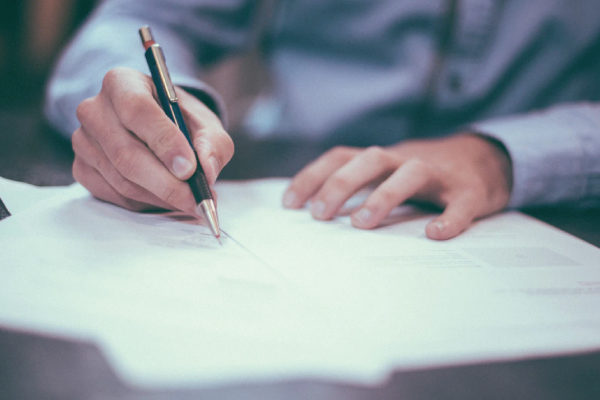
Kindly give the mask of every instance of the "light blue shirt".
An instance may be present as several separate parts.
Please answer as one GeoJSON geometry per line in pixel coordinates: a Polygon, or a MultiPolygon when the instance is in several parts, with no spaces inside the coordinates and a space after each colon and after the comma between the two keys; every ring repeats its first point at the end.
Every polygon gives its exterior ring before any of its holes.
{"type": "Polygon", "coordinates": [[[143,24],[149,24],[166,54],[174,82],[195,92],[225,120],[225,110],[218,94],[200,80],[202,70],[232,53],[243,51],[259,42],[275,83],[277,101],[283,111],[273,135],[306,138],[325,143],[363,146],[392,144],[410,138],[436,137],[467,129],[498,139],[506,146],[513,164],[513,187],[510,208],[545,204],[600,205],[600,103],[600,11],[600,0],[424,0],[275,0],[275,16],[258,36],[253,29],[258,0],[107,0],[100,6],[65,51],[47,88],[46,117],[68,136],[79,126],[75,112],[78,102],[99,92],[104,74],[113,67],[126,66],[148,73],[137,31],[143,24]]]}

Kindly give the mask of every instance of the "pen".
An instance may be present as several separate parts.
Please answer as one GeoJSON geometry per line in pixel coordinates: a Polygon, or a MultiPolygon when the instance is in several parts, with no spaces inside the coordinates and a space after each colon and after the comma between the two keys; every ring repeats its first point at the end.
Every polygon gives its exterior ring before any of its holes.
{"type": "Polygon", "coordinates": [[[184,120],[181,110],[178,103],[178,99],[166,65],[165,58],[161,48],[154,40],[149,26],[143,26],[139,31],[140,36],[145,49],[145,55],[160,102],[164,111],[167,115],[178,127],[184,135],[192,148],[197,162],[197,167],[193,175],[187,180],[192,192],[198,208],[204,216],[214,236],[220,241],[220,232],[217,214],[214,200],[208,183],[184,120]]]}

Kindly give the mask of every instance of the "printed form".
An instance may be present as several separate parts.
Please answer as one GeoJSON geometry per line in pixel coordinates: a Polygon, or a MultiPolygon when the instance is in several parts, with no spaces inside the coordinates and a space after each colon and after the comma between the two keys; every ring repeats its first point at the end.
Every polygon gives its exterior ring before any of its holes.
{"type": "MultiPolygon", "coordinates": [[[[130,383],[147,387],[215,385],[244,381],[310,377],[378,384],[395,370],[596,350],[600,349],[600,249],[520,213],[508,212],[478,222],[458,238],[438,243],[425,238],[424,226],[433,217],[409,206],[398,207],[380,228],[370,231],[352,229],[347,213],[361,197],[351,200],[342,214],[329,222],[314,221],[306,210],[285,210],[279,204],[288,182],[285,178],[242,182],[222,182],[217,185],[223,245],[219,245],[203,223],[180,213],[137,214],[94,199],[79,185],[53,191],[0,223],[0,326],[93,341],[99,345],[117,372],[130,383]]],[[[4,196],[8,209],[22,195],[31,199],[42,190],[19,186],[12,196],[4,196]]]]}

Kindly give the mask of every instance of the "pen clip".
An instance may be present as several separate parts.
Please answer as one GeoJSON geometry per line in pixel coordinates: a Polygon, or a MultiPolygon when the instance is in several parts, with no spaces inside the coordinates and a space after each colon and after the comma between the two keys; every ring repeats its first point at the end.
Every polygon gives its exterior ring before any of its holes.
{"type": "Polygon", "coordinates": [[[163,88],[169,101],[172,102],[177,102],[178,100],[173,83],[172,83],[168,69],[166,65],[165,57],[161,47],[154,41],[150,27],[146,25],[139,29],[139,34],[146,51],[151,51],[153,56],[153,60],[156,64],[157,71],[163,88]]]}
{"type": "Polygon", "coordinates": [[[166,64],[164,55],[162,50],[158,44],[154,44],[149,47],[149,49],[153,54],[157,63],[157,67],[162,84],[168,98],[170,102],[177,102],[178,100],[173,83],[172,82],[166,64]]]}

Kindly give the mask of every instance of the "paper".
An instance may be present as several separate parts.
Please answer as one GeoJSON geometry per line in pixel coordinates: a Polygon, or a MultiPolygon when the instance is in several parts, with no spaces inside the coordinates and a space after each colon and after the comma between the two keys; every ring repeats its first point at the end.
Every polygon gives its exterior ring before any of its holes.
{"type": "Polygon", "coordinates": [[[287,180],[218,183],[220,221],[224,232],[222,249],[204,225],[180,214],[136,214],[94,199],[81,186],[72,187],[0,223],[0,241],[3,256],[0,269],[0,325],[94,340],[101,345],[115,368],[128,382],[143,386],[211,385],[249,380],[314,377],[376,383],[397,369],[600,349],[600,250],[520,213],[504,213],[477,223],[461,237],[443,243],[427,240],[423,227],[432,217],[409,207],[398,207],[383,227],[369,232],[352,228],[346,215],[326,223],[314,221],[306,210],[284,210],[279,203],[287,180]]]}
{"type": "Polygon", "coordinates": [[[66,187],[39,187],[24,183],[10,180],[0,177],[0,197],[11,214],[14,215],[19,213],[38,203],[48,199],[55,195],[70,190],[66,187]]]}

